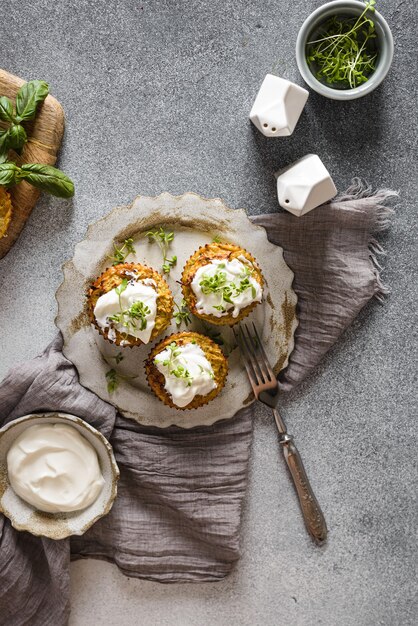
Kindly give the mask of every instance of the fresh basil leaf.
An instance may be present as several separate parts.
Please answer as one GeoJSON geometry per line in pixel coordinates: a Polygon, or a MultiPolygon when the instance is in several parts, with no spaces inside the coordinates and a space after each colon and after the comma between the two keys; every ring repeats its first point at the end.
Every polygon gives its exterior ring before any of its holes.
{"type": "Polygon", "coordinates": [[[0,119],[4,121],[13,122],[14,120],[13,109],[13,105],[10,99],[5,96],[0,96],[0,119]]]}
{"type": "Polygon", "coordinates": [[[49,92],[49,86],[45,81],[34,80],[26,83],[20,88],[16,96],[16,121],[30,120],[34,118],[38,104],[44,101],[49,92]]]}
{"type": "Polygon", "coordinates": [[[27,135],[25,130],[22,125],[17,124],[13,124],[8,131],[9,134],[8,147],[13,149],[19,153],[27,141],[27,135]]]}
{"type": "Polygon", "coordinates": [[[8,128],[6,131],[0,131],[0,155],[2,156],[6,156],[7,161],[7,157],[10,143],[10,133],[8,128]]]}
{"type": "Polygon", "coordinates": [[[23,178],[28,182],[35,187],[48,192],[57,197],[68,198],[74,196],[74,184],[65,174],[58,169],[48,165],[38,164],[24,164],[21,168],[23,178]]]}
{"type": "Polygon", "coordinates": [[[20,169],[13,163],[7,162],[5,163],[0,163],[0,185],[7,186],[13,185],[18,182],[19,178],[20,169]]]}

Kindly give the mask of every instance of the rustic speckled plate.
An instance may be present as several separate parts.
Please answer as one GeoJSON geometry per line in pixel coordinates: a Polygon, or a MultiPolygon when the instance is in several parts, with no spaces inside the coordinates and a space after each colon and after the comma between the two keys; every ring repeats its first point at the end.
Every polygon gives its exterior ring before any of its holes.
{"type": "MultiPolygon", "coordinates": [[[[196,318],[189,328],[206,334],[221,333],[224,347],[229,354],[229,375],[223,392],[209,404],[191,411],[177,411],[162,404],[148,388],[144,372],[144,361],[155,342],[148,345],[121,349],[105,341],[89,322],[85,295],[92,281],[109,265],[114,242],[119,244],[129,237],[133,237],[136,253],[128,256],[127,261],[145,263],[160,271],[162,263],[161,254],[157,246],[149,243],[145,232],[161,225],[174,231],[175,237],[168,254],[178,256],[177,266],[171,270],[168,280],[176,302],[181,303],[180,279],[183,266],[191,254],[199,247],[212,241],[215,236],[245,248],[257,259],[266,281],[265,298],[248,319],[255,321],[263,336],[268,354],[277,373],[286,366],[294,344],[293,336],[297,323],[295,312],[296,296],[292,289],[293,274],[284,261],[282,249],[270,243],[264,229],[251,223],[244,210],[227,208],[220,199],[206,199],[193,193],[176,196],[165,193],[157,197],[137,197],[131,205],[119,207],[88,228],[86,239],[76,246],[73,259],[64,265],[64,281],[57,291],[58,311],[56,322],[64,337],[64,353],[76,366],[82,384],[105,400],[114,404],[123,415],[142,424],[163,427],[174,425],[186,428],[212,424],[219,420],[232,417],[239,409],[253,401],[251,389],[230,329],[201,324],[196,318]],[[106,373],[112,369],[116,370],[118,383],[116,390],[109,394],[107,387],[106,373]]],[[[179,328],[173,323],[163,336],[185,329],[184,325],[179,328]]]]}
{"type": "Polygon", "coordinates": [[[12,421],[0,430],[0,512],[9,518],[14,528],[20,531],[27,531],[37,536],[43,536],[53,539],[62,539],[72,535],[81,535],[99,519],[109,512],[117,493],[117,482],[119,478],[119,470],[115,460],[111,446],[102,434],[79,417],[63,413],[42,413],[27,415],[12,421]],[[82,510],[70,513],[53,514],[38,511],[15,494],[9,483],[7,469],[7,453],[14,440],[27,428],[34,425],[45,423],[62,423],[69,424],[78,430],[96,450],[105,484],[100,494],[94,503],[82,510]]]}

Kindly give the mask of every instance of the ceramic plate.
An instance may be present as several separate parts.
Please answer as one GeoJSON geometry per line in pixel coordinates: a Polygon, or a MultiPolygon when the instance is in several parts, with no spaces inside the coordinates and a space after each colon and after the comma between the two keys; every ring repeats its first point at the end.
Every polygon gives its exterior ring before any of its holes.
{"type": "Polygon", "coordinates": [[[119,470],[115,460],[111,446],[102,434],[79,417],[63,413],[43,413],[26,415],[9,423],[0,430],[0,511],[9,518],[14,528],[21,531],[27,531],[38,536],[43,536],[53,539],[62,539],[72,535],[81,535],[99,519],[109,512],[117,493],[117,482],[119,478],[119,470]],[[39,511],[23,500],[14,492],[9,483],[6,462],[7,453],[13,442],[25,429],[37,424],[44,423],[62,423],[71,425],[80,432],[96,450],[105,484],[97,499],[89,506],[82,510],[69,513],[52,514],[39,511]]]}
{"type": "Polygon", "coordinates": [[[267,352],[277,374],[286,365],[294,344],[293,337],[297,322],[295,312],[296,296],[292,289],[293,274],[284,261],[282,248],[269,243],[264,229],[251,223],[244,210],[227,208],[220,199],[205,199],[193,193],[175,196],[165,193],[157,197],[137,197],[131,205],[116,208],[109,214],[89,227],[85,240],[76,246],[73,259],[63,266],[64,280],[57,292],[58,312],[56,323],[64,338],[64,353],[76,366],[82,384],[110,403],[114,404],[123,415],[145,425],[164,427],[175,425],[188,428],[200,425],[209,425],[219,420],[232,417],[238,410],[253,401],[251,389],[230,329],[206,325],[195,319],[189,328],[207,334],[222,344],[223,349],[229,356],[229,375],[223,392],[209,404],[191,411],[177,411],[162,404],[151,392],[146,381],[143,364],[154,343],[171,333],[186,329],[184,323],[179,329],[175,323],[152,344],[122,349],[105,341],[90,323],[87,315],[85,295],[91,283],[109,265],[114,243],[119,244],[129,237],[134,239],[135,254],[130,254],[125,260],[147,264],[161,271],[162,257],[157,245],[149,243],[145,232],[160,226],[174,231],[175,236],[168,255],[177,255],[178,261],[167,279],[177,303],[182,299],[179,281],[185,261],[196,249],[216,238],[245,247],[257,259],[266,281],[264,300],[248,318],[255,322],[264,339],[267,352]],[[117,388],[110,394],[108,390],[106,375],[111,370],[116,370],[117,388]]]}

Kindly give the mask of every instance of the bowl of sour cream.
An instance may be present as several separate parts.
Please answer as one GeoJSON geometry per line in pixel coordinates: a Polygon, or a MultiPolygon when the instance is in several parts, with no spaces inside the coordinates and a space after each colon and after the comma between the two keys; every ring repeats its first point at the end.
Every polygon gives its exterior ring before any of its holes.
{"type": "Polygon", "coordinates": [[[63,413],[43,413],[26,415],[9,423],[0,430],[0,510],[17,530],[27,531],[35,535],[56,539],[62,539],[71,535],[81,535],[96,521],[109,512],[116,496],[119,472],[111,446],[101,433],[79,417],[63,413]]]}

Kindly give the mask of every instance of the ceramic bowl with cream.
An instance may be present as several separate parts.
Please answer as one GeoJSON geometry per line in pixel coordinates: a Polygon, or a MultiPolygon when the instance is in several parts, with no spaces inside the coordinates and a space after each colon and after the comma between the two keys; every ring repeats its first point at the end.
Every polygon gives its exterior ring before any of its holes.
{"type": "Polygon", "coordinates": [[[81,535],[98,519],[108,513],[116,496],[119,471],[110,445],[100,432],[78,417],[62,413],[29,414],[11,422],[0,430],[0,509],[16,529],[59,540],[72,535],[81,535]]]}

